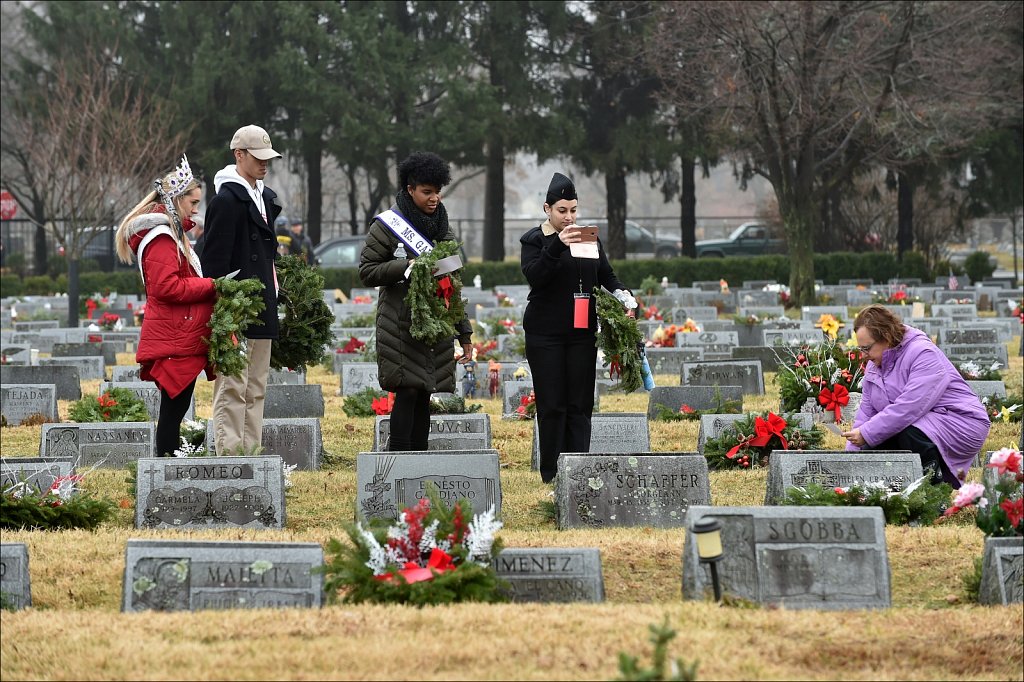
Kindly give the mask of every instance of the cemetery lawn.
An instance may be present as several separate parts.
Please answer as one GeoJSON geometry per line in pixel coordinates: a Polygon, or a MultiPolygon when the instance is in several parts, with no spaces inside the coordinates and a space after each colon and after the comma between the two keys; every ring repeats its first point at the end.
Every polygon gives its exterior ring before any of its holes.
{"type": "MultiPolygon", "coordinates": [[[[680,633],[668,646],[668,657],[699,661],[699,679],[1024,679],[1024,611],[1019,607],[982,607],[969,602],[962,580],[982,552],[983,536],[966,512],[945,525],[919,528],[887,526],[893,609],[876,611],[823,612],[731,607],[681,600],[681,561],[684,531],[644,528],[558,531],[545,510],[550,490],[529,467],[533,427],[527,422],[501,421],[499,401],[478,400],[492,419],[493,443],[501,454],[505,528],[499,533],[506,546],[600,547],[607,600],[604,604],[537,605],[465,605],[431,608],[331,605],[320,611],[276,610],[120,614],[126,540],[132,537],[323,542],[344,535],[340,524],[353,518],[356,453],[371,450],[373,419],[345,417],[335,375],[313,367],[306,381],[323,385],[327,416],[322,420],[326,458],[323,471],[293,473],[285,530],[150,531],[134,529],[125,471],[96,470],[87,477],[85,488],[123,504],[115,519],[93,532],[3,532],[2,541],[28,544],[34,608],[0,614],[0,677],[5,679],[610,679],[616,677],[619,652],[640,656],[642,666],[650,666],[649,625],[668,621],[680,633]]],[[[761,505],[765,495],[766,471],[711,472],[712,501],[717,505],[761,505]]],[[[696,451],[697,421],[650,423],[653,451],[696,451]]],[[[0,433],[4,457],[38,454],[40,426],[5,428],[0,433]]],[[[646,412],[646,393],[601,397],[602,411],[646,412]]],[[[996,449],[1019,441],[1020,424],[995,423],[985,449],[996,449]]],[[[747,410],[777,409],[778,391],[771,374],[765,376],[766,396],[744,396],[747,410]]],[[[1022,366],[1014,339],[1006,381],[1010,394],[1021,394],[1022,366]]],[[[198,382],[197,414],[204,419],[211,415],[212,383],[198,382]]],[[[827,432],[823,448],[840,448],[842,439],[827,432]]],[[[83,394],[95,394],[99,381],[83,382],[83,394]]],[[[658,385],[678,385],[678,377],[658,376],[658,385]]],[[[119,364],[132,364],[131,354],[120,354],[119,364]]],[[[60,413],[66,420],[69,403],[61,401],[60,413]]]]}

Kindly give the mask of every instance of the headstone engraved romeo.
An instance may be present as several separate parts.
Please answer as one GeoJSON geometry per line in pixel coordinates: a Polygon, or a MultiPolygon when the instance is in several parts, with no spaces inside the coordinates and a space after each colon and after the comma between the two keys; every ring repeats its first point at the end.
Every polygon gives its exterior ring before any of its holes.
{"type": "Polygon", "coordinates": [[[348,396],[356,394],[368,387],[376,390],[380,390],[378,378],[378,367],[376,363],[349,362],[341,364],[339,373],[342,396],[348,396]]]}
{"type": "Polygon", "coordinates": [[[604,588],[599,548],[505,548],[492,563],[499,579],[506,581],[508,598],[513,602],[604,602],[604,588]]]}
{"type": "Polygon", "coordinates": [[[32,606],[28,548],[25,543],[0,543],[0,593],[4,607],[14,610],[23,609],[32,606]]]}
{"type": "MultiPolygon", "coordinates": [[[[280,456],[287,465],[295,466],[300,470],[316,470],[320,468],[323,456],[323,442],[320,419],[314,418],[297,418],[279,419],[269,418],[264,420],[261,438],[261,454],[280,456]]],[[[208,452],[216,454],[215,436],[212,421],[207,424],[205,447],[208,452]]]]}
{"type": "Polygon", "coordinates": [[[741,386],[671,386],[669,387],[656,387],[650,392],[647,413],[648,419],[655,419],[659,413],[659,405],[673,412],[677,412],[685,405],[695,410],[710,410],[721,409],[725,402],[734,401],[738,402],[738,409],[742,409],[743,392],[741,386]]]}
{"type": "MultiPolygon", "coordinates": [[[[594,413],[591,419],[591,441],[589,451],[593,453],[634,453],[651,451],[648,420],[644,413],[594,413]]],[[[531,460],[531,469],[540,470],[539,429],[535,418],[534,423],[533,448],[531,460]]]]}
{"type": "MultiPolygon", "coordinates": [[[[99,384],[99,393],[101,394],[113,388],[122,388],[130,391],[145,404],[150,420],[156,421],[159,417],[160,404],[162,399],[160,390],[155,383],[147,381],[121,382],[104,382],[99,384]]],[[[195,418],[195,398],[194,393],[183,418],[191,420],[195,418]]]]}
{"type": "Polygon", "coordinates": [[[426,498],[429,481],[438,487],[440,498],[451,506],[462,498],[471,502],[475,515],[485,512],[493,506],[500,517],[502,499],[499,472],[499,459],[496,449],[470,451],[388,452],[370,452],[357,454],[357,517],[396,519],[403,510],[426,498]]]}
{"type": "Polygon", "coordinates": [[[268,384],[265,391],[264,418],[287,418],[324,417],[324,400],[322,388],[318,382],[313,384],[268,384]]]}
{"type": "Polygon", "coordinates": [[[716,566],[724,593],[757,602],[793,609],[811,608],[826,610],[876,608],[888,608],[891,604],[890,577],[882,509],[875,507],[847,508],[833,507],[690,507],[686,524],[688,531],[683,553],[683,599],[701,600],[712,586],[709,566],[700,562],[691,529],[702,519],[713,517],[722,523],[723,558],[716,566]]]}
{"type": "Polygon", "coordinates": [[[163,611],[264,608],[320,608],[323,603],[323,575],[316,570],[323,565],[323,549],[318,543],[243,542],[155,540],[129,539],[127,543],[122,598],[122,612],[153,610],[163,611]]]}
{"type": "Polygon", "coordinates": [[[76,367],[64,366],[18,366],[0,365],[0,384],[52,384],[56,387],[55,398],[59,400],[78,400],[82,397],[79,372],[76,367]]]}
{"type": "Polygon", "coordinates": [[[663,528],[683,526],[689,505],[711,503],[707,463],[704,457],[696,453],[579,454],[566,452],[559,457],[555,488],[555,501],[558,528],[649,526],[663,528]]]}
{"type": "MultiPolygon", "coordinates": [[[[490,415],[486,414],[473,413],[471,414],[441,414],[431,415],[428,439],[428,450],[486,450],[491,449],[490,415]]],[[[378,415],[375,422],[373,451],[383,451],[387,449],[390,439],[390,415],[378,415]]]]}
{"type": "Polygon", "coordinates": [[[732,360],[728,361],[689,363],[683,363],[681,371],[681,385],[700,385],[704,386],[739,385],[745,394],[764,394],[764,382],[761,363],[757,360],[739,361],[732,360]]]}
{"type": "Polygon", "coordinates": [[[0,384],[0,411],[7,426],[18,426],[26,419],[35,415],[40,415],[49,421],[55,421],[59,418],[55,396],[55,386],[51,384],[0,384]]]}
{"type": "Polygon", "coordinates": [[[140,459],[138,464],[135,524],[136,528],[284,528],[285,519],[284,477],[281,457],[248,456],[242,457],[153,458],[140,459]]]}
{"type": "Polygon", "coordinates": [[[901,491],[910,483],[922,476],[922,467],[919,454],[906,451],[866,450],[856,451],[800,450],[773,450],[770,456],[765,505],[781,504],[789,488],[800,487],[815,483],[827,488],[846,487],[857,484],[883,484],[892,491],[901,491]]]}
{"type": "Polygon", "coordinates": [[[979,591],[979,602],[983,604],[1006,605],[1024,602],[1024,544],[1021,537],[990,537],[985,539],[981,583],[979,591]]]}
{"type": "Polygon", "coordinates": [[[72,458],[32,458],[8,457],[0,460],[0,489],[5,491],[24,482],[29,487],[39,493],[43,493],[50,490],[55,480],[61,477],[67,477],[74,473],[74,464],[72,458]]]}
{"type": "Polygon", "coordinates": [[[154,455],[154,422],[102,422],[98,423],[69,423],[43,424],[40,439],[40,457],[66,457],[77,458],[78,466],[85,467],[122,468],[130,462],[154,455]]]}

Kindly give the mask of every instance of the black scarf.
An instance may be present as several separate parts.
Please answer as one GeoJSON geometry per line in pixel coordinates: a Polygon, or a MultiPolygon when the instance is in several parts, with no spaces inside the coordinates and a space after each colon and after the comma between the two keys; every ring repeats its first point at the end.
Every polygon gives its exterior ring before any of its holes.
{"type": "Polygon", "coordinates": [[[447,213],[443,203],[439,203],[433,215],[428,215],[419,210],[407,190],[402,189],[396,197],[396,204],[401,214],[424,236],[434,242],[444,239],[448,232],[449,226],[447,213]]]}

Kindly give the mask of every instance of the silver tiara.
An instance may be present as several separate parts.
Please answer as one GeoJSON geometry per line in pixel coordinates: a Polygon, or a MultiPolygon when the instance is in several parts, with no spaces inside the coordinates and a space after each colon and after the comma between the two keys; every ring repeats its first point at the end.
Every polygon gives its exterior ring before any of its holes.
{"type": "Polygon", "coordinates": [[[168,174],[158,181],[160,187],[160,191],[167,199],[172,200],[183,194],[192,182],[194,178],[188,161],[187,156],[183,155],[181,164],[168,174]]]}

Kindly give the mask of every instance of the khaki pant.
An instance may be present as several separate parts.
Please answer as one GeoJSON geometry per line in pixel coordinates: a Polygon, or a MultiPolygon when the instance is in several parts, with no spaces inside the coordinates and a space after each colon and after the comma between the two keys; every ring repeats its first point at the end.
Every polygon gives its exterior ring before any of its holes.
{"type": "Polygon", "coordinates": [[[218,376],[214,387],[213,410],[215,445],[217,455],[249,454],[261,445],[264,403],[269,372],[272,340],[267,339],[247,339],[248,366],[239,377],[218,376]]]}

